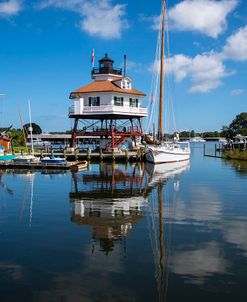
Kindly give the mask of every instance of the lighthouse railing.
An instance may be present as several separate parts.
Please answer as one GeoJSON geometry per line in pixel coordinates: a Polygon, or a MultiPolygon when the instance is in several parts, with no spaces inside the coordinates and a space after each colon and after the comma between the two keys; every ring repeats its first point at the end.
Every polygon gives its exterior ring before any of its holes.
{"type": "Polygon", "coordinates": [[[101,106],[84,106],[79,109],[81,110],[77,112],[75,106],[70,106],[69,109],[69,115],[83,114],[92,113],[98,114],[99,113],[109,113],[113,114],[115,113],[138,114],[142,114],[147,115],[148,113],[148,109],[143,107],[137,107],[123,106],[107,105],[101,106]]]}

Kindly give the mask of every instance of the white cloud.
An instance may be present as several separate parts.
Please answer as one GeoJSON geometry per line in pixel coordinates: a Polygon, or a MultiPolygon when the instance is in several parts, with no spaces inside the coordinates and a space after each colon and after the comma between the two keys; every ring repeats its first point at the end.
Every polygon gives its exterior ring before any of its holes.
{"type": "Polygon", "coordinates": [[[124,18],[125,14],[125,5],[121,5],[119,4],[113,5],[111,0],[91,0],[93,1],[85,0],[69,0],[65,1],[59,0],[46,0],[39,3],[39,8],[42,9],[50,7],[53,7],[72,11],[78,14],[82,18],[79,24],[81,29],[90,35],[99,37],[104,39],[115,38],[120,38],[123,30],[128,27],[128,21],[124,18]]]}
{"type": "Polygon", "coordinates": [[[10,1],[1,2],[0,5],[0,17],[10,17],[16,15],[21,11],[23,7],[22,2],[21,0],[8,0],[10,1]]]}
{"type": "Polygon", "coordinates": [[[234,96],[240,95],[240,94],[244,93],[244,90],[242,89],[235,89],[231,91],[231,95],[234,96]]]}
{"type": "Polygon", "coordinates": [[[246,233],[247,222],[242,220],[244,218],[238,217],[241,220],[237,221],[229,221],[223,226],[223,230],[224,238],[227,242],[234,244],[245,251],[244,252],[245,256],[247,256],[247,231],[246,233]]]}
{"type": "Polygon", "coordinates": [[[243,61],[247,60],[247,26],[241,28],[234,34],[230,36],[227,40],[222,53],[223,59],[230,59],[238,61],[243,61]]]}
{"type": "Polygon", "coordinates": [[[177,30],[186,31],[194,31],[199,32],[208,36],[215,38],[225,30],[227,26],[226,18],[228,14],[234,10],[239,0],[224,0],[220,1],[210,0],[185,0],[177,4],[177,5],[170,9],[168,13],[172,28],[177,30]]]}
{"type": "Polygon", "coordinates": [[[171,258],[171,269],[175,274],[182,275],[189,281],[189,279],[192,283],[203,284],[207,278],[215,274],[224,274],[227,270],[230,265],[227,261],[222,255],[221,247],[215,242],[209,242],[204,246],[199,249],[195,250],[174,253],[171,258]]]}
{"type": "Polygon", "coordinates": [[[198,55],[193,58],[181,54],[171,57],[168,61],[168,71],[174,75],[177,82],[183,81],[182,80],[187,77],[191,80],[192,85],[189,91],[192,93],[199,93],[197,92],[205,93],[217,88],[223,84],[221,80],[225,77],[233,74],[233,72],[227,72],[226,68],[222,61],[221,56],[213,52],[207,53],[198,55]]]}

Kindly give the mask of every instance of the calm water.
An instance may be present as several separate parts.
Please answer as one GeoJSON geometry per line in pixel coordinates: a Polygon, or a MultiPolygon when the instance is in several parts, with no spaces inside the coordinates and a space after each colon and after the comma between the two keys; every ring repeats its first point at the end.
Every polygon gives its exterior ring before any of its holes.
{"type": "Polygon", "coordinates": [[[151,165],[91,165],[89,170],[72,175],[71,173],[12,171],[0,171],[0,301],[123,301],[207,301],[247,301],[247,167],[238,162],[227,163],[220,159],[202,157],[202,146],[196,144],[192,150],[192,156],[190,164],[162,166],[156,172],[151,165]]]}

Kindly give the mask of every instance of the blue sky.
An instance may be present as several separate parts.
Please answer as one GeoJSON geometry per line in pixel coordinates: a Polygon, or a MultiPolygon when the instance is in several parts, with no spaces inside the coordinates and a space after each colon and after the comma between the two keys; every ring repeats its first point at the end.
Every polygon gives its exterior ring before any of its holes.
{"type": "MultiPolygon", "coordinates": [[[[127,74],[134,79],[134,87],[149,94],[152,75],[151,71],[155,55],[157,32],[157,21],[160,11],[160,1],[132,0],[40,0],[33,1],[21,0],[0,0],[0,125],[20,127],[18,108],[20,106],[24,122],[28,122],[28,101],[30,97],[32,110],[32,120],[40,125],[43,131],[62,131],[70,128],[71,124],[67,116],[70,92],[90,82],[92,49],[95,49],[95,64],[107,52],[114,60],[117,67],[122,64],[124,54],[127,54],[127,74]]],[[[169,70],[173,83],[173,94],[175,102],[175,111],[178,129],[202,131],[211,130],[220,130],[223,125],[228,125],[237,114],[247,110],[247,3],[243,0],[186,0],[182,1],[168,0],[170,46],[169,70]]],[[[144,106],[149,102],[145,99],[144,106]]]]}

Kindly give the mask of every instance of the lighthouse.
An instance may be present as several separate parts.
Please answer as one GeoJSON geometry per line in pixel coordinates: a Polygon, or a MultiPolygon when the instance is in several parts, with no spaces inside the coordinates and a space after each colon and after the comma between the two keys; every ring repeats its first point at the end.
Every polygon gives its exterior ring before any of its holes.
{"type": "Polygon", "coordinates": [[[92,68],[92,82],[70,93],[70,97],[72,104],[69,110],[69,118],[74,119],[74,124],[70,143],[71,147],[75,146],[76,137],[80,136],[89,137],[100,137],[101,147],[103,149],[119,148],[126,140],[131,138],[135,144],[138,137],[142,137],[143,133],[141,119],[148,115],[148,110],[140,105],[146,94],[132,87],[133,80],[129,77],[122,73],[122,69],[114,67],[114,61],[106,54],[99,62],[98,68],[92,68]]]}

